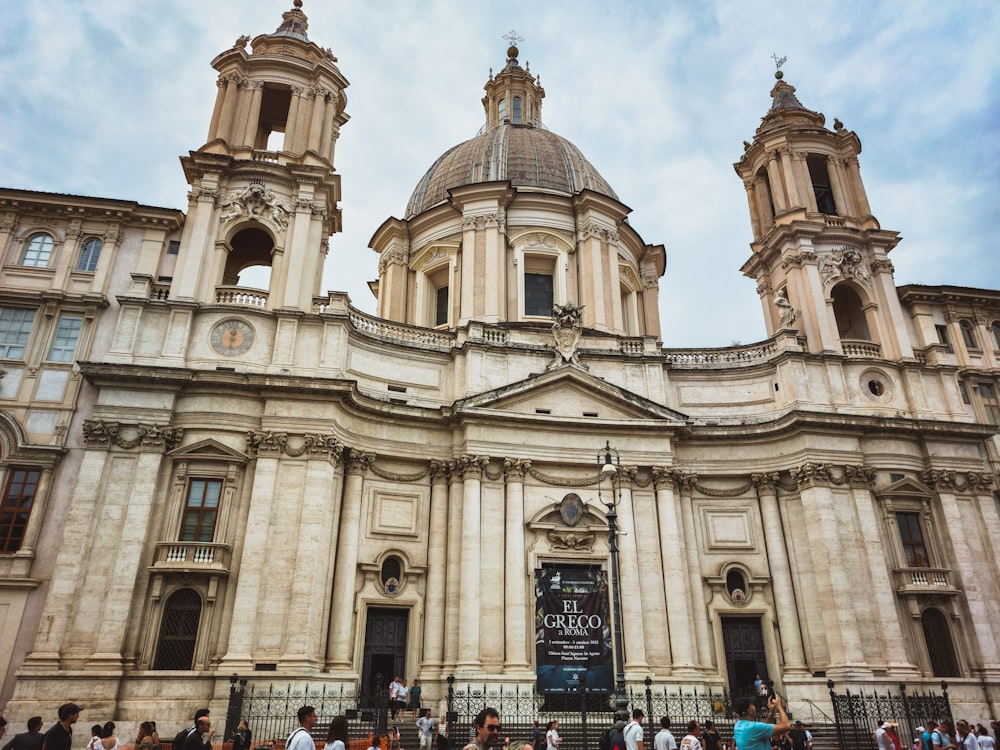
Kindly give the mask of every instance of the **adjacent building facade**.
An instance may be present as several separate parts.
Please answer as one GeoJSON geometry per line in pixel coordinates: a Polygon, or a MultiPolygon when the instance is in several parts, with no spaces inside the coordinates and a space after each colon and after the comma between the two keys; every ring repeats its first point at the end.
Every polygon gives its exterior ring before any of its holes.
{"type": "Polygon", "coordinates": [[[220,85],[205,144],[181,160],[190,189],[187,211],[11,189],[0,190],[0,483],[0,666],[9,716],[36,713],[73,698],[98,715],[130,720],[225,701],[230,675],[295,683],[347,685],[367,695],[378,673],[420,678],[429,705],[442,698],[446,680],[528,685],[536,680],[534,574],[542,569],[609,569],[605,501],[617,502],[625,675],[629,682],[742,691],[761,672],[795,703],[826,702],[828,678],[847,688],[950,684],[952,700],[978,717],[1000,709],[1000,624],[992,614],[1000,597],[1000,505],[996,496],[1000,291],[895,285],[890,257],[899,236],[881,228],[865,196],[857,134],[805,107],[779,76],[769,108],[735,168],[747,191],[753,241],[743,273],[756,282],[770,338],[757,344],[710,350],[663,349],[657,301],[666,252],[630,228],[627,208],[576,146],[541,126],[544,90],[510,47],[505,66],[484,85],[485,129],[437,159],[416,187],[402,219],[390,218],[375,231],[377,317],[358,312],[341,293],[319,294],[327,243],[340,227],[340,176],[333,168],[349,85],[331,52],[310,41],[298,1],[275,33],[243,38],[213,61],[220,85]],[[602,448],[608,443],[622,463],[598,493],[602,448]],[[268,288],[240,286],[241,273],[264,266],[268,288]]]}

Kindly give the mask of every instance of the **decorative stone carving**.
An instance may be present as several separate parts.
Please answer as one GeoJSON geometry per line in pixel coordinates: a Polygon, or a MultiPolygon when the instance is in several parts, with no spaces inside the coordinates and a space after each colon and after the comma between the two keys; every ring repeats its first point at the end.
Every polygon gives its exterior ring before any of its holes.
{"type": "Polygon", "coordinates": [[[563,497],[559,505],[559,514],[564,524],[571,527],[575,526],[579,523],[583,516],[584,512],[583,502],[579,495],[575,493],[569,493],[563,497]]]}
{"type": "Polygon", "coordinates": [[[831,252],[820,255],[818,260],[819,272],[825,286],[829,286],[843,279],[852,279],[868,285],[870,278],[868,270],[865,266],[862,256],[858,248],[851,246],[844,246],[831,252]]]}
{"type": "Polygon", "coordinates": [[[235,49],[245,49],[251,38],[249,35],[241,35],[235,40],[233,47],[235,49]]]}
{"type": "Polygon", "coordinates": [[[347,470],[351,473],[362,473],[373,464],[375,457],[375,453],[370,451],[361,451],[354,449],[349,449],[347,457],[347,470]]]}
{"type": "Polygon", "coordinates": [[[775,303],[779,312],[779,330],[792,328],[793,323],[796,319],[797,313],[796,308],[792,305],[787,296],[787,292],[784,288],[779,290],[775,297],[775,303]]]}
{"type": "Polygon", "coordinates": [[[589,532],[580,532],[564,530],[549,530],[546,535],[551,548],[575,551],[591,551],[597,536],[589,532]]]}
{"type": "Polygon", "coordinates": [[[85,447],[92,448],[108,449],[116,447],[128,450],[139,448],[157,450],[170,450],[178,445],[183,435],[183,429],[168,425],[148,424],[139,424],[123,427],[119,422],[96,420],[85,420],[82,426],[85,447]]]}
{"type": "Polygon", "coordinates": [[[803,251],[796,253],[786,256],[782,261],[781,266],[784,270],[791,267],[801,267],[805,265],[811,265],[817,263],[817,254],[812,251],[803,251]]]}
{"type": "Polygon", "coordinates": [[[515,481],[522,481],[525,475],[531,467],[531,461],[526,459],[504,458],[504,469],[508,480],[515,481]]]}
{"type": "Polygon", "coordinates": [[[937,490],[951,490],[962,492],[976,490],[984,492],[989,492],[994,482],[993,476],[980,472],[956,472],[952,470],[943,470],[934,469],[922,471],[921,480],[930,487],[937,490]]]}
{"type": "Polygon", "coordinates": [[[877,470],[873,467],[862,465],[850,465],[834,466],[830,464],[808,462],[799,467],[792,468],[790,472],[797,485],[801,487],[807,487],[816,484],[824,484],[840,486],[872,487],[877,475],[877,470]]]}
{"type": "Polygon", "coordinates": [[[458,458],[455,463],[455,471],[464,478],[469,477],[477,478],[482,476],[490,461],[490,456],[476,456],[467,454],[458,458]]]}
{"type": "Polygon", "coordinates": [[[888,258],[877,258],[870,263],[869,267],[872,273],[878,273],[884,271],[891,273],[894,273],[894,265],[888,258]]]}
{"type": "Polygon", "coordinates": [[[555,357],[548,369],[571,363],[586,368],[578,359],[577,345],[582,334],[582,312],[586,306],[576,306],[570,303],[564,305],[554,304],[552,316],[553,320],[552,330],[554,338],[555,357]]]}
{"type": "Polygon", "coordinates": [[[251,181],[249,185],[241,191],[233,191],[221,201],[220,206],[223,210],[220,215],[220,222],[226,222],[244,217],[257,220],[268,217],[279,227],[284,228],[288,226],[288,214],[291,210],[289,206],[279,201],[278,197],[274,191],[266,188],[261,181],[251,181]]]}
{"type": "Polygon", "coordinates": [[[248,431],[245,436],[247,451],[251,457],[268,456],[276,457],[284,452],[288,437],[287,433],[270,431],[248,431]]]}

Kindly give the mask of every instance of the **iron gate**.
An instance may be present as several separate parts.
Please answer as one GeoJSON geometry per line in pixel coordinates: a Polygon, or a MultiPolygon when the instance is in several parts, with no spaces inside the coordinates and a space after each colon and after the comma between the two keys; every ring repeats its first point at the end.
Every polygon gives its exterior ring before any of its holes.
{"type": "Polygon", "coordinates": [[[914,737],[914,729],[918,726],[926,726],[926,722],[932,719],[937,721],[952,717],[946,682],[941,682],[942,695],[931,691],[908,693],[905,684],[899,684],[899,695],[873,693],[869,695],[862,692],[853,695],[849,690],[842,694],[835,694],[835,684],[831,679],[827,683],[829,690],[840,747],[849,750],[870,750],[873,746],[872,734],[882,721],[892,721],[898,724],[897,730],[903,742],[903,747],[911,747],[914,737]]]}

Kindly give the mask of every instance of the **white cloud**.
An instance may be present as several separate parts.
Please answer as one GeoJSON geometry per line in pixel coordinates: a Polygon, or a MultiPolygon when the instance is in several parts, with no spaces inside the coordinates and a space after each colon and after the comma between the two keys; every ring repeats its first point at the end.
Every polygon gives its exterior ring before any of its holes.
{"type": "MultiPolygon", "coordinates": [[[[660,296],[666,346],[720,346],[762,338],[764,326],[753,283],[738,271],[749,255],[750,229],[743,187],[731,167],[770,104],[774,53],[789,56],[784,71],[806,106],[840,118],[865,142],[860,162],[873,210],[883,226],[906,237],[893,254],[897,283],[951,283],[1000,288],[1000,261],[993,260],[996,229],[1000,47],[1000,6],[993,2],[825,0],[781,4],[768,0],[679,3],[565,0],[503,5],[450,0],[339,0],[335,3],[306,0],[310,38],[333,49],[348,80],[348,122],[337,145],[337,167],[343,178],[344,233],[332,239],[325,287],[345,289],[362,310],[375,309],[365,283],[377,274],[377,259],[366,242],[389,215],[401,216],[416,180],[445,149],[474,135],[483,122],[480,99],[489,68],[502,68],[506,43],[500,36],[513,28],[522,36],[520,60],[541,76],[547,93],[543,113],[548,126],[577,145],[634,211],[629,220],[647,242],[666,244],[669,266],[660,296]]],[[[212,58],[242,34],[271,33],[290,4],[284,0],[132,3],[121,0],[9,0],[0,5],[0,120],[5,126],[0,152],[5,186],[112,197],[183,208],[187,190],[177,158],[203,144],[216,93],[212,58]]]]}

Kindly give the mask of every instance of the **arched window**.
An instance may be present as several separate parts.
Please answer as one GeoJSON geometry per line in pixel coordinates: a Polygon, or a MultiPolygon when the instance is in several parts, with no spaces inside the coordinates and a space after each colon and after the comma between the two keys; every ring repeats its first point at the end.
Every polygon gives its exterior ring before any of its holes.
{"type": "Polygon", "coordinates": [[[89,238],[83,245],[77,265],[77,271],[92,272],[96,270],[102,247],[102,241],[97,238],[89,238]]]}
{"type": "Polygon", "coordinates": [[[50,235],[43,233],[38,233],[30,237],[25,244],[24,251],[21,258],[21,265],[33,267],[48,267],[53,247],[53,240],[50,235]]]}
{"type": "Polygon", "coordinates": [[[503,124],[505,120],[506,116],[506,99],[500,99],[498,103],[498,120],[499,124],[503,124]]]}
{"type": "Polygon", "coordinates": [[[755,175],[758,186],[758,195],[761,204],[760,208],[764,222],[765,228],[769,228],[773,223],[775,211],[770,181],[765,167],[761,167],[755,175]]]}
{"type": "Polygon", "coordinates": [[[513,124],[522,125],[522,101],[520,97],[513,97],[513,124]]]}
{"type": "Polygon", "coordinates": [[[960,675],[950,632],[945,615],[939,610],[932,607],[925,610],[921,616],[921,623],[932,670],[935,677],[956,677],[960,675]]]}
{"type": "Polygon", "coordinates": [[[821,214],[832,215],[838,215],[833,193],[828,166],[827,157],[810,153],[807,157],[807,165],[818,210],[821,214]]]}
{"type": "Polygon", "coordinates": [[[848,339],[870,341],[872,340],[860,297],[849,285],[841,284],[832,289],[833,310],[841,339],[848,339]]]}
{"type": "Polygon", "coordinates": [[[189,670],[193,668],[193,659],[201,612],[201,598],[197,592],[188,588],[175,591],[168,599],[164,607],[154,668],[161,670],[189,670]]]}
{"type": "Polygon", "coordinates": [[[961,319],[959,324],[964,344],[967,350],[970,349],[979,349],[978,345],[976,341],[973,325],[969,320],[961,319]]]}
{"type": "Polygon", "coordinates": [[[726,574],[726,588],[731,600],[737,604],[745,603],[748,591],[746,580],[742,572],[738,568],[733,568],[726,574]]]}

